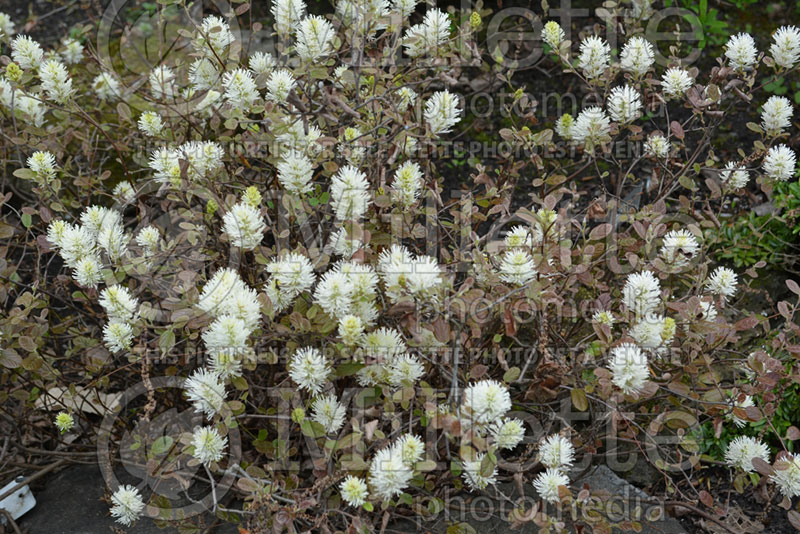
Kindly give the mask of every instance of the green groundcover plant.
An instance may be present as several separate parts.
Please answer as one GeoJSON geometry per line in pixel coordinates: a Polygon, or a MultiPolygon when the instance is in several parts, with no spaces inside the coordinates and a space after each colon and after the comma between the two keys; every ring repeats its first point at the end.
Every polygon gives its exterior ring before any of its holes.
{"type": "MultiPolygon", "coordinates": [[[[800,433],[780,406],[800,381],[797,315],[800,287],[787,279],[787,297],[754,312],[747,297],[764,261],[742,272],[707,255],[719,242],[730,206],[795,180],[795,110],[787,97],[765,95],[762,77],[796,79],[800,57],[800,29],[784,25],[769,35],[734,34],[717,57],[693,67],[680,60],[681,41],[665,49],[648,40],[651,2],[605,3],[594,27],[561,27],[544,4],[535,39],[543,48],[543,64],[567,77],[583,100],[577,112],[538,117],[534,101],[512,79],[521,64],[500,47],[483,47],[488,9],[442,9],[407,0],[339,0],[331,14],[310,15],[303,0],[276,0],[268,29],[241,2],[199,15],[191,4],[169,0],[152,7],[144,21],[101,27],[97,37],[79,33],[46,50],[1,12],[0,151],[4,167],[0,259],[2,412],[21,429],[14,440],[39,439],[56,451],[96,445],[108,487],[110,513],[122,526],[148,520],[177,523],[189,533],[207,510],[252,532],[378,532],[398,518],[437,518],[453,490],[510,502],[503,517],[513,526],[555,532],[566,527],[564,510],[588,507],[592,489],[572,482],[594,463],[631,451],[658,473],[658,496],[721,524],[724,500],[693,482],[702,470],[721,465],[735,480],[735,490],[787,509],[789,521],[799,526],[800,460],[791,443],[800,433]],[[511,150],[498,162],[471,162],[469,176],[444,175],[451,141],[469,135],[470,92],[481,79],[489,87],[511,88],[510,119],[493,136],[511,150]],[[737,146],[717,147],[715,135],[735,118],[737,146]],[[274,37],[268,50],[258,49],[252,36],[262,31],[274,37]],[[136,483],[123,482],[119,467],[141,469],[136,483]],[[25,421],[45,414],[49,428],[28,427],[25,421]],[[172,411],[190,416],[180,424],[162,423],[172,411]],[[577,417],[560,417],[564,402],[577,417]],[[609,34],[623,32],[612,48],[609,34]]],[[[607,533],[612,520],[595,513],[581,520],[607,533]]],[[[637,531],[648,518],[635,514],[617,526],[637,531]]]]}

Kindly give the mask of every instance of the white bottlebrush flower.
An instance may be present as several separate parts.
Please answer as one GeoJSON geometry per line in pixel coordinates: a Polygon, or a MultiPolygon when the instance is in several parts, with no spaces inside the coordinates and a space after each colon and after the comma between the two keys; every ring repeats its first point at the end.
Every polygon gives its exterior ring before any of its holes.
{"type": "Polygon", "coordinates": [[[65,104],[74,92],[72,85],[72,81],[69,77],[66,67],[58,60],[54,59],[49,59],[39,65],[38,72],[42,85],[42,89],[46,92],[47,98],[61,104],[65,104]]]}
{"type": "Polygon", "coordinates": [[[21,68],[25,70],[30,69],[37,69],[43,60],[44,53],[38,42],[25,35],[18,35],[11,43],[11,47],[12,51],[11,55],[14,62],[21,68]]]}
{"type": "Polygon", "coordinates": [[[312,185],[311,181],[314,176],[314,165],[308,157],[301,152],[291,150],[285,153],[277,165],[278,173],[278,180],[285,189],[291,193],[299,194],[306,193],[312,190],[312,185]]]}
{"type": "Polygon", "coordinates": [[[457,96],[445,90],[434,93],[427,101],[425,105],[424,117],[430,129],[431,133],[435,136],[445,133],[449,133],[454,125],[460,121],[460,116],[462,112],[458,107],[459,102],[457,96]]]}
{"type": "Polygon", "coordinates": [[[41,127],[44,123],[44,114],[46,110],[40,99],[31,97],[26,95],[18,97],[17,104],[17,108],[28,117],[31,122],[37,127],[41,127]]]}
{"type": "Polygon", "coordinates": [[[694,257],[698,252],[700,248],[696,238],[692,233],[687,230],[673,230],[665,235],[659,254],[667,265],[677,268],[682,268],[688,265],[690,259],[694,257]]]}
{"type": "Polygon", "coordinates": [[[392,4],[393,10],[399,13],[403,19],[408,18],[414,11],[419,0],[392,0],[392,4]]]}
{"type": "Polygon", "coordinates": [[[222,93],[214,90],[208,90],[200,101],[195,106],[192,112],[205,119],[211,118],[216,110],[217,111],[223,102],[222,97],[222,93]]]}
{"type": "MultiPolygon", "coordinates": [[[[100,229],[97,235],[97,244],[107,255],[111,262],[117,262],[125,255],[129,241],[129,236],[125,233],[122,225],[118,219],[111,219],[107,217],[103,222],[103,226],[100,229]]],[[[115,213],[113,210],[108,210],[115,213]]]]}
{"type": "Polygon", "coordinates": [[[657,133],[651,136],[644,142],[644,155],[661,159],[668,157],[670,147],[669,143],[665,137],[661,133],[657,133]]]}
{"type": "Polygon", "coordinates": [[[795,26],[785,26],[778,29],[773,35],[773,42],[770,48],[770,53],[776,64],[781,67],[788,69],[793,68],[800,60],[800,30],[795,26]]]}
{"type": "Polygon", "coordinates": [[[517,248],[519,247],[532,248],[535,243],[540,243],[542,238],[541,230],[537,224],[534,228],[518,225],[511,228],[504,238],[504,246],[508,249],[517,248]]]}
{"type": "Polygon", "coordinates": [[[413,475],[413,470],[403,460],[401,451],[390,445],[378,451],[373,458],[370,464],[368,475],[369,484],[372,488],[375,495],[385,501],[399,495],[408,485],[413,475]]]}
{"type": "Polygon", "coordinates": [[[139,492],[135,487],[128,485],[121,485],[113,494],[111,498],[112,504],[110,512],[113,517],[115,517],[117,522],[126,526],[129,526],[140,517],[145,506],[145,504],[139,492]]]}
{"type": "MultiPolygon", "coordinates": [[[[88,230],[82,226],[67,225],[64,230],[60,245],[60,255],[69,266],[74,268],[80,259],[91,256],[96,259],[96,245],[95,236],[88,230]]],[[[98,266],[99,269],[99,260],[97,260],[98,266]]]]}
{"type": "Polygon", "coordinates": [[[62,412],[58,413],[54,421],[54,423],[57,428],[62,434],[68,431],[73,428],[74,424],[74,419],[72,415],[66,412],[62,412]]]}
{"type": "Polygon", "coordinates": [[[332,371],[330,364],[322,353],[316,349],[311,347],[307,347],[302,349],[298,349],[293,355],[289,363],[289,374],[292,380],[302,389],[306,390],[315,395],[321,391],[323,385],[332,371]]]}
{"type": "Polygon", "coordinates": [[[734,191],[745,187],[749,181],[749,172],[737,162],[728,162],[724,170],[720,172],[719,176],[725,190],[728,191],[734,191]]]}
{"type": "Polygon", "coordinates": [[[478,426],[487,425],[494,421],[498,420],[510,410],[512,405],[508,389],[502,384],[493,380],[483,380],[466,388],[463,394],[462,406],[469,411],[469,422],[478,426]]]}
{"type": "Polygon", "coordinates": [[[660,292],[660,284],[657,278],[649,271],[642,271],[644,272],[630,274],[623,289],[623,302],[629,311],[640,317],[646,316],[654,310],[661,303],[660,292]]]}
{"type": "Polygon", "coordinates": [[[347,258],[349,258],[357,251],[364,246],[360,239],[349,237],[346,228],[341,228],[330,236],[329,249],[332,253],[347,258]]]}
{"type": "Polygon", "coordinates": [[[277,69],[271,73],[266,83],[267,93],[267,99],[277,103],[285,103],[290,93],[295,85],[296,81],[292,73],[286,69],[277,69]]]}
{"type": "Polygon", "coordinates": [[[102,72],[93,79],[91,86],[94,92],[101,101],[108,101],[122,96],[119,82],[114,77],[114,76],[106,72],[102,72]]]}
{"type": "Polygon", "coordinates": [[[149,82],[151,94],[157,99],[172,99],[175,95],[175,84],[176,74],[171,68],[165,65],[160,65],[151,71],[149,78],[149,82]]]}
{"type": "Polygon", "coordinates": [[[344,131],[342,137],[340,138],[341,142],[339,149],[345,156],[348,163],[355,166],[359,165],[361,162],[365,153],[366,149],[361,138],[363,135],[359,129],[354,127],[347,127],[344,131]]]}
{"type": "Polygon", "coordinates": [[[548,468],[566,472],[572,467],[575,459],[575,452],[574,447],[570,441],[565,437],[558,434],[552,434],[542,441],[539,446],[539,461],[548,468]]]}
{"type": "Polygon", "coordinates": [[[442,273],[436,260],[428,256],[414,256],[404,246],[393,245],[388,249],[384,250],[379,257],[379,265],[378,269],[386,288],[387,297],[392,301],[396,301],[404,296],[410,296],[416,299],[436,298],[439,289],[443,282],[442,273]]]}
{"type": "Polygon", "coordinates": [[[313,124],[304,124],[303,120],[298,120],[290,125],[285,133],[279,134],[277,138],[278,143],[284,148],[303,152],[314,158],[323,148],[321,144],[316,142],[321,138],[322,134],[319,128],[313,124]]]}
{"type": "Polygon", "coordinates": [[[300,293],[307,290],[313,285],[315,278],[313,267],[307,257],[296,253],[290,253],[275,261],[269,263],[265,268],[273,275],[266,289],[267,294],[277,312],[287,308],[300,293]]]}
{"type": "Polygon", "coordinates": [[[785,498],[792,498],[800,495],[800,454],[794,453],[787,453],[776,461],[770,480],[775,483],[785,498]]]}
{"type": "Polygon", "coordinates": [[[706,288],[713,294],[722,296],[725,299],[734,295],[736,291],[737,281],[737,276],[734,271],[725,267],[718,267],[710,276],[706,283],[706,288]]]}
{"type": "Polygon", "coordinates": [[[662,79],[662,85],[664,93],[667,98],[672,98],[679,99],[683,97],[688,90],[693,85],[694,80],[686,70],[680,68],[674,67],[666,71],[662,79]]]}
{"type": "Polygon", "coordinates": [[[405,355],[391,361],[388,367],[388,383],[393,386],[398,387],[403,387],[414,386],[424,376],[425,370],[421,362],[414,355],[405,355]]]}
{"type": "Polygon", "coordinates": [[[523,424],[519,419],[512,419],[502,418],[490,424],[489,432],[495,444],[501,449],[512,449],[518,445],[524,437],[525,431],[523,424]]]}
{"type": "Polygon", "coordinates": [[[134,201],[136,197],[136,193],[132,185],[127,181],[121,181],[114,187],[113,194],[115,199],[119,202],[123,204],[128,204],[134,201]]]}
{"type": "Polygon", "coordinates": [[[257,51],[250,56],[248,63],[249,68],[258,76],[268,74],[275,67],[276,62],[273,56],[267,52],[257,51]]]}
{"type": "Polygon", "coordinates": [[[754,39],[749,34],[743,33],[739,33],[729,39],[725,46],[725,55],[734,69],[741,71],[750,70],[754,65],[758,51],[754,39]]]}
{"type": "Polygon", "coordinates": [[[738,436],[729,443],[725,453],[725,460],[731,467],[738,468],[746,472],[754,472],[754,467],[751,461],[755,458],[759,458],[765,462],[769,462],[769,449],[762,441],[752,437],[746,436],[738,436]]]}
{"type": "Polygon", "coordinates": [[[306,9],[306,3],[302,0],[273,0],[271,10],[271,12],[275,20],[275,31],[282,37],[286,37],[293,33],[297,23],[304,16],[306,9]]]}
{"type": "Polygon", "coordinates": [[[211,141],[190,141],[180,146],[177,151],[177,155],[181,159],[187,160],[189,165],[186,171],[187,177],[191,180],[196,180],[200,178],[206,177],[220,169],[223,165],[222,159],[224,155],[224,150],[218,143],[211,141]]]}
{"type": "Polygon", "coordinates": [[[193,405],[196,412],[205,414],[210,417],[212,417],[221,410],[226,399],[226,395],[225,387],[216,373],[208,371],[204,369],[198,369],[185,381],[184,386],[188,399],[193,405]]]}
{"type": "Polygon", "coordinates": [[[45,184],[55,178],[56,170],[57,168],[54,155],[47,151],[35,151],[27,160],[27,166],[34,174],[38,182],[45,184]]]}
{"type": "Polygon", "coordinates": [[[242,375],[243,365],[243,361],[242,354],[238,354],[234,351],[223,350],[211,354],[208,363],[209,369],[223,381],[233,377],[238,377],[242,375]]]}
{"type": "Polygon", "coordinates": [[[306,61],[312,62],[320,58],[330,55],[333,51],[332,42],[335,36],[335,31],[333,25],[321,16],[311,15],[304,18],[300,23],[297,29],[295,49],[299,57],[306,61]]]}
{"type": "Polygon", "coordinates": [[[81,214],[80,220],[83,227],[95,237],[99,235],[102,229],[107,226],[122,226],[122,217],[119,211],[96,205],[90,205],[81,214]]]}
{"type": "Polygon", "coordinates": [[[229,315],[223,315],[214,320],[210,326],[203,332],[202,337],[207,351],[212,354],[223,353],[242,356],[248,349],[247,340],[251,332],[243,320],[229,315]]]}
{"type": "Polygon", "coordinates": [[[225,72],[222,83],[225,90],[223,97],[233,108],[246,113],[250,110],[259,96],[255,82],[250,71],[241,68],[233,71],[225,72]]]}
{"type": "Polygon", "coordinates": [[[397,145],[405,156],[410,157],[414,156],[417,152],[418,142],[416,138],[410,135],[404,135],[397,145]]]}
{"type": "Polygon", "coordinates": [[[95,287],[102,279],[102,265],[99,258],[95,255],[87,255],[77,260],[74,267],[73,273],[73,277],[81,286],[88,287],[95,287]]]}
{"type": "Polygon", "coordinates": [[[348,346],[354,346],[358,344],[364,332],[364,324],[360,317],[351,314],[342,316],[339,320],[338,329],[338,334],[343,343],[348,346]]]}
{"type": "Polygon", "coordinates": [[[365,503],[368,496],[368,488],[363,479],[349,475],[344,480],[339,487],[342,498],[348,505],[355,507],[360,507],[365,503]]]}
{"type": "Polygon", "coordinates": [[[594,106],[583,110],[578,116],[571,130],[573,140],[578,143],[586,145],[590,150],[594,147],[610,140],[610,119],[600,107],[594,106]]]}
{"type": "Polygon", "coordinates": [[[365,355],[379,361],[391,361],[404,355],[407,351],[407,347],[402,336],[397,330],[385,326],[364,335],[361,340],[362,356],[365,355]]]}
{"type": "Polygon", "coordinates": [[[642,105],[639,93],[633,87],[625,86],[615,87],[611,92],[607,102],[609,114],[613,120],[622,123],[630,123],[641,115],[641,109],[642,105]]]}
{"type": "Polygon", "coordinates": [[[63,247],[64,238],[67,232],[72,226],[60,219],[53,219],[48,226],[47,239],[50,244],[55,250],[63,247]]]}
{"type": "Polygon", "coordinates": [[[414,25],[407,30],[403,39],[403,45],[408,56],[414,58],[429,54],[436,55],[440,46],[448,41],[450,33],[450,21],[448,15],[437,8],[427,10],[422,23],[414,25]]]}
{"type": "Polygon", "coordinates": [[[140,131],[149,136],[153,137],[157,137],[161,134],[164,125],[160,116],[155,111],[145,111],[140,117],[138,121],[138,127],[140,131]]]}
{"type": "Polygon", "coordinates": [[[610,327],[614,324],[616,320],[613,314],[609,311],[603,310],[599,310],[593,314],[592,321],[596,323],[606,325],[610,327]]]}
{"type": "Polygon", "coordinates": [[[338,270],[332,270],[323,274],[314,292],[314,302],[320,306],[329,316],[336,317],[344,315],[350,312],[353,300],[354,287],[352,282],[346,274],[338,270]]]}
{"type": "Polygon", "coordinates": [[[714,302],[706,301],[705,300],[700,302],[700,307],[699,314],[701,319],[708,322],[714,322],[718,314],[717,310],[713,303],[714,302]]]}
{"type": "Polygon", "coordinates": [[[201,57],[193,62],[190,66],[188,76],[191,87],[194,91],[205,91],[215,87],[220,78],[220,73],[215,62],[216,60],[205,57],[201,57]]]}
{"type": "Polygon", "coordinates": [[[336,215],[337,220],[342,221],[360,219],[366,212],[371,200],[368,190],[369,184],[365,174],[354,167],[349,165],[342,168],[332,177],[330,193],[331,197],[331,205],[336,215]]]}
{"type": "Polygon", "coordinates": [[[14,35],[15,31],[14,24],[10,16],[5,13],[0,12],[0,41],[9,40],[14,35]]]}
{"type": "Polygon", "coordinates": [[[259,210],[243,202],[238,202],[223,216],[224,230],[228,235],[233,246],[240,247],[245,250],[252,250],[256,248],[263,238],[266,229],[266,225],[261,215],[259,210]]]}
{"type": "Polygon", "coordinates": [[[220,269],[214,275],[204,286],[197,305],[200,309],[215,318],[221,315],[227,314],[231,310],[227,307],[237,293],[247,290],[246,286],[237,272],[231,269],[220,269]]]}
{"type": "Polygon", "coordinates": [[[210,57],[221,56],[227,47],[234,42],[235,38],[231,31],[228,23],[221,18],[213,15],[208,15],[202,21],[198,34],[193,43],[195,50],[210,57]]]}
{"type": "Polygon", "coordinates": [[[224,450],[227,445],[227,437],[220,436],[215,427],[197,427],[193,432],[191,444],[194,449],[192,455],[204,465],[208,465],[213,462],[217,462],[222,459],[224,450]]]}
{"type": "Polygon", "coordinates": [[[423,442],[418,436],[408,433],[406,433],[397,440],[393,446],[400,455],[403,462],[406,465],[413,468],[423,458],[425,450],[425,446],[423,442]]]}
{"type": "Polygon", "coordinates": [[[556,133],[557,133],[566,140],[570,141],[573,140],[573,130],[575,122],[571,114],[565,113],[556,121],[555,126],[556,133]]]}
{"type": "Polygon", "coordinates": [[[791,120],[793,112],[793,107],[791,103],[787,98],[779,96],[771,96],[764,105],[762,111],[762,126],[769,136],[773,137],[780,134],[791,125],[791,120]]]}
{"type": "Polygon", "coordinates": [[[655,62],[654,50],[651,44],[644,38],[637,36],[630,39],[624,46],[620,54],[620,60],[622,69],[631,73],[638,77],[644,76],[649,70],[655,62]]]}
{"type": "Polygon", "coordinates": [[[558,470],[554,469],[548,469],[540,474],[533,480],[533,485],[540,497],[547,502],[552,503],[556,503],[560,501],[559,492],[559,486],[569,486],[569,480],[567,476],[558,470]]]}
{"type": "Polygon", "coordinates": [[[152,225],[150,225],[141,229],[136,237],[136,243],[143,248],[146,255],[150,255],[158,251],[160,240],[160,234],[157,228],[152,225]]]}
{"type": "Polygon", "coordinates": [[[631,329],[629,334],[636,342],[641,347],[645,349],[655,349],[671,343],[674,333],[675,323],[673,319],[655,314],[649,314],[636,322],[631,329]]]}
{"type": "Polygon", "coordinates": [[[474,460],[466,460],[462,461],[463,467],[462,477],[471,490],[484,490],[487,486],[496,484],[497,468],[495,464],[492,468],[492,471],[489,475],[481,474],[481,465],[487,454],[481,453],[475,456],[474,460]]]}
{"type": "Polygon", "coordinates": [[[647,358],[643,352],[635,345],[631,344],[622,344],[611,350],[611,359],[609,363],[609,368],[612,374],[612,383],[619,388],[623,393],[628,394],[634,393],[640,391],[644,386],[650,375],[649,371],[647,358]]]}
{"type": "Polygon", "coordinates": [[[742,428],[751,421],[739,417],[735,412],[734,409],[744,409],[755,406],[754,400],[751,396],[747,395],[742,398],[738,396],[729,401],[730,409],[725,418],[734,423],[735,427],[742,428]]]}
{"type": "Polygon", "coordinates": [[[527,250],[520,248],[515,248],[510,250],[506,250],[502,257],[499,269],[499,278],[505,282],[519,286],[525,285],[531,280],[535,278],[537,274],[532,256],[527,250]]]}
{"type": "Polygon", "coordinates": [[[423,183],[423,176],[421,168],[416,162],[406,161],[395,171],[392,187],[392,199],[403,207],[407,208],[411,206],[418,200],[423,183]]]}
{"type": "Polygon", "coordinates": [[[119,285],[112,285],[102,290],[100,294],[99,303],[103,308],[110,319],[117,319],[123,321],[133,321],[136,317],[139,304],[137,299],[133,297],[127,287],[119,285]]]}
{"type": "Polygon", "coordinates": [[[331,394],[330,395],[320,396],[314,399],[311,408],[312,413],[311,419],[321,425],[325,430],[326,434],[335,434],[343,427],[346,414],[345,406],[339,403],[335,395],[331,394]]]}
{"type": "Polygon", "coordinates": [[[548,21],[543,28],[541,36],[542,40],[553,48],[554,51],[558,52],[560,45],[565,38],[565,33],[559,23],[554,21],[548,21]]]}
{"type": "Polygon", "coordinates": [[[64,49],[60,51],[60,55],[67,64],[77,64],[83,59],[83,47],[79,41],[71,38],[65,38],[62,42],[64,49]]]}
{"type": "Polygon", "coordinates": [[[397,109],[400,113],[405,113],[408,108],[414,105],[416,101],[418,96],[416,92],[412,89],[408,87],[401,87],[397,92],[397,96],[398,100],[396,105],[397,109]]]}
{"type": "Polygon", "coordinates": [[[341,21],[344,28],[368,39],[371,39],[377,31],[380,31],[387,28],[387,20],[390,14],[390,5],[388,0],[340,0],[336,2],[336,14],[341,21]]]}
{"type": "Polygon", "coordinates": [[[578,61],[578,66],[584,73],[589,80],[597,79],[602,76],[609,64],[610,58],[610,47],[606,41],[599,37],[593,35],[584,39],[580,45],[580,53],[578,61]]]}
{"type": "Polygon", "coordinates": [[[763,162],[763,168],[768,177],[774,180],[781,181],[788,181],[794,176],[796,165],[796,156],[793,150],[784,144],[770,148],[763,162]]]}

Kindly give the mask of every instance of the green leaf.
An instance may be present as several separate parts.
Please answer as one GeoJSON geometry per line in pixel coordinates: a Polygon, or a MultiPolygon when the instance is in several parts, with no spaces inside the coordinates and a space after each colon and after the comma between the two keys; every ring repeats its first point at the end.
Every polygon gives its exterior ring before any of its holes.
{"type": "Polygon", "coordinates": [[[300,425],[302,433],[307,436],[314,438],[325,437],[325,430],[323,426],[319,423],[315,421],[308,419],[304,419],[300,425]]]}
{"type": "Polygon", "coordinates": [[[514,381],[521,375],[521,370],[517,367],[513,367],[504,373],[503,378],[503,382],[509,383],[514,381]]]}
{"type": "Polygon", "coordinates": [[[151,452],[155,455],[161,455],[167,452],[171,448],[174,441],[172,437],[164,435],[160,437],[153,441],[151,448],[151,452]]]}
{"type": "Polygon", "coordinates": [[[159,347],[164,355],[171,351],[175,344],[175,335],[173,329],[169,328],[160,335],[159,340],[159,347]]]}
{"type": "Polygon", "coordinates": [[[572,402],[576,409],[582,412],[588,410],[588,401],[584,389],[573,389],[570,394],[572,402]]]}

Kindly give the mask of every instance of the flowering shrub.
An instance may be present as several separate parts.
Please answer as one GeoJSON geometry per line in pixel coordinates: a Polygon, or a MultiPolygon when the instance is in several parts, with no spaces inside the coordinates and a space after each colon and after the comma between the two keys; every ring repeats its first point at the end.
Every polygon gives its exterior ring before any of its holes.
{"type": "Polygon", "coordinates": [[[333,15],[310,15],[303,0],[277,0],[271,7],[277,48],[249,53],[237,29],[249,6],[197,19],[182,2],[165,2],[164,17],[190,21],[143,79],[129,79],[76,39],[47,51],[0,13],[0,43],[8,56],[0,88],[4,165],[15,170],[4,182],[2,272],[2,400],[21,415],[55,406],[52,446],[65,432],[75,434],[71,447],[105,440],[148,467],[143,484],[117,482],[113,457],[106,471],[112,516],[125,526],[145,516],[190,524],[197,519],[157,493],[158,480],[174,476],[186,490],[186,473],[212,489],[203,507],[253,530],[374,532],[398,517],[439,515],[450,490],[501,496],[508,481],[538,496],[533,503],[518,500],[506,519],[514,525],[563,526],[561,509],[588,505],[588,492],[572,482],[599,457],[630,448],[659,473],[660,487],[671,502],[717,519],[722,513],[714,498],[692,481],[695,473],[716,460],[699,454],[696,429],[710,422],[715,432],[765,422],[759,436],[738,436],[727,445],[723,458],[742,493],[757,487],[788,509],[800,492],[800,457],[791,451],[799,429],[778,433],[769,423],[784,390],[799,381],[796,315],[800,286],[787,280],[794,302],[782,299],[767,311],[751,309],[747,297],[763,263],[741,273],[705,255],[720,239],[725,211],[748,192],[770,195],[775,184],[795,180],[794,107],[785,96],[764,97],[757,76],[796,76],[800,57],[800,29],[783,26],[771,36],[734,35],[708,72],[680,64],[675,47],[661,65],[644,32],[643,2],[611,8],[628,36],[617,53],[601,34],[586,30],[572,43],[572,30],[549,19],[541,31],[549,66],[572,75],[589,100],[576,116],[561,113],[535,132],[515,117],[497,134],[515,150],[498,163],[475,162],[457,196],[445,191],[442,151],[448,139],[468,132],[466,94],[476,73],[488,84],[513,86],[515,106],[534,124],[534,103],[512,82],[515,62],[489,62],[479,38],[487,12],[447,12],[411,1],[373,2],[338,1],[333,15]],[[170,407],[190,408],[192,425],[167,431],[142,451],[149,422],[170,407]],[[715,137],[731,115],[757,109],[761,119],[738,128],[753,139],[722,150],[715,137]],[[116,404],[88,412],[76,398],[124,391],[142,383],[145,402],[123,395],[116,404]],[[578,415],[557,426],[547,422],[564,399],[578,415]],[[612,149],[622,142],[642,149],[627,160],[612,149]],[[156,377],[178,378],[173,391],[156,377]]]}

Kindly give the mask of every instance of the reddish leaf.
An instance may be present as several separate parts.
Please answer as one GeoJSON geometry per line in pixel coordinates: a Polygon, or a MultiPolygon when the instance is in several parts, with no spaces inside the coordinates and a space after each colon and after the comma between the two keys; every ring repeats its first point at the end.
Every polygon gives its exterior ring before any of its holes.
{"type": "Polygon", "coordinates": [[[684,131],[680,123],[676,121],[672,121],[670,127],[673,135],[680,140],[683,140],[685,136],[684,131]]]}
{"type": "Polygon", "coordinates": [[[786,284],[789,289],[789,290],[798,295],[800,295],[800,287],[795,281],[788,279],[787,278],[786,283],[786,284]]]}
{"type": "Polygon", "coordinates": [[[771,465],[762,459],[756,457],[752,459],[752,464],[756,471],[762,475],[767,476],[771,474],[772,470],[771,465]]]}

